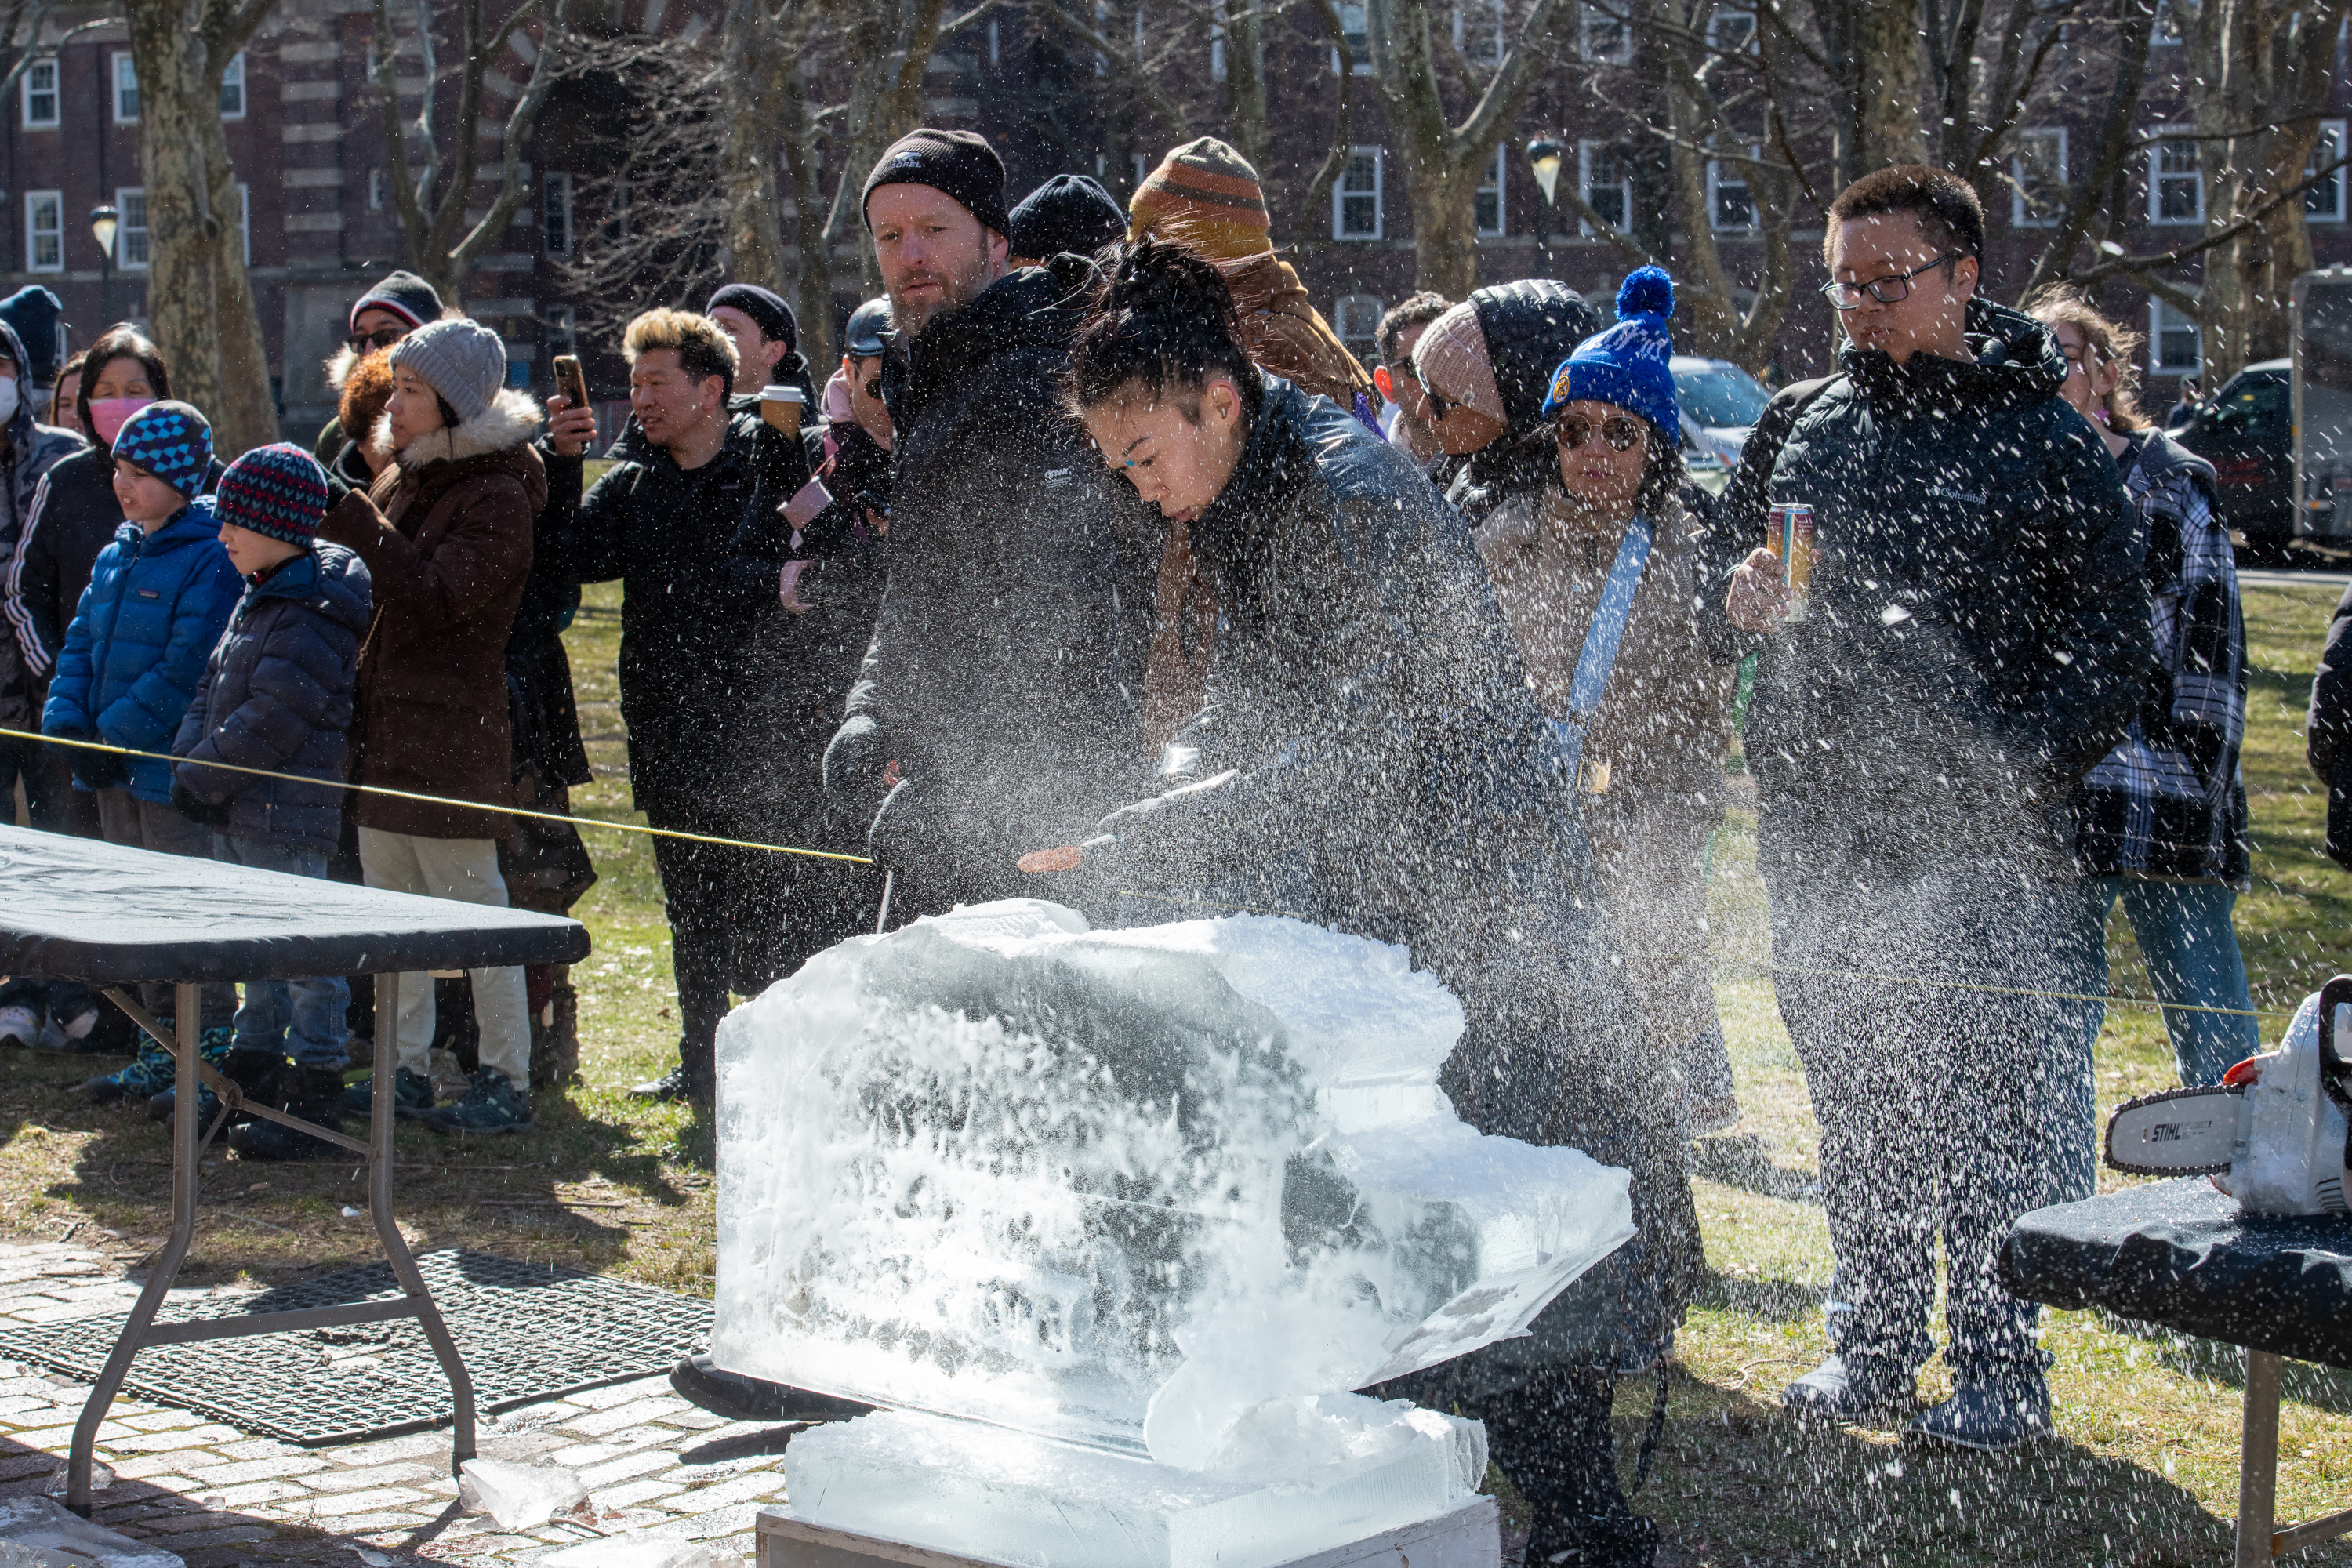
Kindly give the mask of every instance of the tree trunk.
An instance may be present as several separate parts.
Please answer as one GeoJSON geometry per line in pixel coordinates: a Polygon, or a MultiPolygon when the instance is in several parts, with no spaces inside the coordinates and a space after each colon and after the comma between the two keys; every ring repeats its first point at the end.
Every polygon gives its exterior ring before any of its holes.
{"type": "Polygon", "coordinates": [[[803,79],[796,60],[781,74],[782,129],[778,137],[792,181],[795,215],[794,306],[801,331],[803,352],[815,371],[832,365],[838,353],[832,341],[832,259],[825,243],[824,220],[824,205],[813,124],[808,112],[803,79]]]}
{"type": "Polygon", "coordinates": [[[173,374],[175,394],[205,412],[213,424],[215,448],[226,459],[276,438],[278,434],[266,361],[236,224],[234,171],[228,163],[218,109],[221,74],[236,44],[223,51],[206,41],[215,27],[191,27],[186,6],[168,0],[129,0],[126,16],[141,93],[140,141],[149,234],[148,316],[173,374]]]}
{"type": "Polygon", "coordinates": [[[771,128],[780,117],[786,91],[783,79],[797,68],[782,46],[781,21],[765,0],[731,0],[727,12],[722,49],[728,115],[723,166],[730,205],[728,237],[730,279],[782,291],[786,286],[787,267],[779,214],[781,204],[771,128]]]}
{"type": "Polygon", "coordinates": [[[1435,290],[1453,300],[1463,300],[1477,287],[1478,248],[1475,239],[1475,200],[1481,172],[1476,164],[1466,170],[1448,167],[1449,159],[1409,162],[1406,171],[1406,183],[1414,225],[1415,287],[1420,289],[1435,290]]]}
{"type": "Polygon", "coordinates": [[[1888,164],[1925,163],[1927,155],[1920,110],[1926,99],[1917,0],[1856,0],[1857,75],[1853,85],[1857,101],[1854,178],[1888,164]]]}

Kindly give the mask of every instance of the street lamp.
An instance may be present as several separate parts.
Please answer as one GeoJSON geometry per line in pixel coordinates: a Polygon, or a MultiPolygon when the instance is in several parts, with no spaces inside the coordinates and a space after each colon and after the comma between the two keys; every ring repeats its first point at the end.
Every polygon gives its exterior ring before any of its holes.
{"type": "Polygon", "coordinates": [[[110,292],[110,280],[115,244],[120,226],[120,214],[112,205],[100,205],[89,212],[89,218],[92,234],[101,252],[101,321],[110,325],[113,315],[110,292]]]}
{"type": "Polygon", "coordinates": [[[1566,150],[1560,142],[1548,138],[1540,138],[1528,142],[1525,153],[1543,196],[1537,212],[1537,241],[1540,254],[1547,246],[1546,215],[1553,205],[1560,170],[1566,150]]]}

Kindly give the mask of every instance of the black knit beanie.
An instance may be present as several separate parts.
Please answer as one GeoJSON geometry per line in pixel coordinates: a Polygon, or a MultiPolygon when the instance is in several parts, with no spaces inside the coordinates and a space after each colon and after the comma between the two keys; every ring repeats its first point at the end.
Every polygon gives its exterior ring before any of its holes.
{"type": "Polygon", "coordinates": [[[738,310],[758,325],[765,340],[783,342],[791,351],[797,353],[797,321],[788,302],[770,289],[753,284],[730,283],[716,290],[706,304],[705,315],[723,307],[738,310]]]}
{"type": "Polygon", "coordinates": [[[914,184],[932,186],[963,205],[986,227],[1000,235],[1008,235],[1010,227],[1005,192],[1005,170],[1001,157],[981,134],[969,131],[920,128],[900,138],[883,153],[866,180],[861,197],[862,216],[876,188],[889,184],[914,184]]]}
{"type": "Polygon", "coordinates": [[[1597,313],[1578,291],[1554,279],[1532,279],[1478,289],[1468,299],[1479,324],[1510,431],[1522,436],[1541,423],[1541,409],[1553,373],[1582,341],[1600,330],[1597,313]]]}
{"type": "Polygon", "coordinates": [[[445,306],[432,285],[417,275],[404,270],[395,270],[377,283],[353,305],[349,320],[355,332],[358,315],[368,310],[382,310],[401,318],[412,330],[442,318],[445,306]]]}
{"type": "Polygon", "coordinates": [[[1127,213],[1097,181],[1085,175],[1066,174],[1054,176],[1027,195],[1010,214],[1009,249],[1012,256],[1045,259],[1065,252],[1090,256],[1126,237],[1127,213]]]}

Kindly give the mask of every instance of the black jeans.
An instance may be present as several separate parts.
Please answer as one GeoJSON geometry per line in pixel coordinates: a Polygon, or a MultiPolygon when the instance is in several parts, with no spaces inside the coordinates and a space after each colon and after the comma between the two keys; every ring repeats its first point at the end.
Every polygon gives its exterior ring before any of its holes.
{"type": "Polygon", "coordinates": [[[689,1097],[708,1102],[715,1088],[715,1030],[730,1007],[730,992],[755,995],[787,970],[785,944],[790,873],[784,856],[665,837],[653,841],[672,933],[674,971],[680,1018],[680,1059],[689,1097]]]}

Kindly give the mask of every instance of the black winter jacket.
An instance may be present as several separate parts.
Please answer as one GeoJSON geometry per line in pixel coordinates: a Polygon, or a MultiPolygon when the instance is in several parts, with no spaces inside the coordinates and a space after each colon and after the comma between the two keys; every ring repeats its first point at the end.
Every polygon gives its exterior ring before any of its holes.
{"type": "MultiPolygon", "coordinates": [[[[77,432],[36,423],[29,400],[20,396],[15,412],[6,422],[4,443],[0,443],[0,586],[5,584],[43,481],[53,466],[89,445],[77,432]]],[[[38,729],[37,680],[24,659],[16,636],[0,628],[0,726],[38,729]]],[[[13,326],[0,319],[0,352],[5,352],[20,378],[29,376],[32,360],[13,326]]]]}
{"type": "Polygon", "coordinates": [[[815,782],[789,779],[773,766],[781,686],[790,678],[778,655],[781,580],[791,529],[778,509],[809,477],[803,447],[750,413],[735,413],[719,454],[690,472],[631,430],[614,448],[615,462],[582,498],[582,459],[550,456],[551,494],[535,530],[535,548],[552,548],[560,565],[550,584],[623,580],[625,584],[618,669],[635,803],[656,824],[756,838],[775,828],[792,798],[815,792],[815,782]]]}
{"type": "Polygon", "coordinates": [[[2121,737],[2154,666],[2141,526],[2103,443],[2059,394],[2066,363],[2046,327],[2010,309],[1973,300],[1967,309],[1972,360],[1918,354],[1899,367],[1884,352],[1844,351],[1842,375],[1806,405],[1767,477],[1752,460],[1734,478],[1710,542],[1709,619],[1719,625],[1732,569],[1766,538],[1769,503],[1811,503],[1816,529],[1810,617],[1765,637],[1725,636],[1724,653],[1760,652],[1745,751],[1759,786],[1766,858],[1836,886],[1844,876],[1914,876],[1936,865],[2006,863],[2061,876],[2071,867],[2066,797],[2121,737]]]}
{"type": "Polygon", "coordinates": [[[247,587],[171,746],[177,785],[201,802],[227,808],[218,830],[232,837],[274,841],[331,855],[338,845],[358,649],[372,620],[373,600],[369,571],[355,552],[324,541],[247,587]],[[294,783],[208,767],[212,762],[288,773],[318,783],[294,783]]]}
{"type": "MultiPolygon", "coordinates": [[[[1538,1361],[1575,1349],[1653,1352],[1679,1319],[1698,1278],[1697,1236],[1663,1061],[1646,1048],[1622,984],[1572,785],[1466,525],[1428,486],[1408,454],[1380,440],[1338,406],[1271,379],[1244,456],[1228,486],[1192,526],[1192,541],[1222,611],[1204,710],[1169,746],[1160,795],[1111,815],[1084,852],[1116,889],[1293,912],[1356,934],[1404,944],[1463,998],[1470,1024],[1444,1079],[1463,1116],[1485,1131],[1572,1146],[1634,1172],[1634,1216],[1643,1237],[1618,1261],[1606,1308],[1575,1290],[1538,1321],[1537,1338],[1488,1361],[1538,1361]]],[[[1148,903],[1149,919],[1187,918],[1198,904],[1148,903]]]]}
{"type": "Polygon", "coordinates": [[[1002,278],[962,310],[928,324],[887,388],[897,430],[890,519],[891,572],[863,669],[824,762],[827,790],[852,803],[872,800],[887,762],[898,761],[904,778],[875,820],[871,843],[881,862],[915,878],[924,907],[1030,891],[1013,864],[1026,850],[1071,843],[1124,795],[1140,744],[1135,711],[1118,683],[1112,478],[1057,396],[1079,294],[1093,274],[1083,258],[1066,257],[1002,278]]]}

